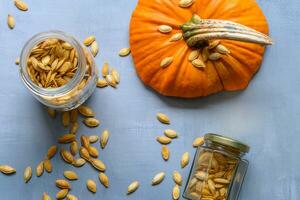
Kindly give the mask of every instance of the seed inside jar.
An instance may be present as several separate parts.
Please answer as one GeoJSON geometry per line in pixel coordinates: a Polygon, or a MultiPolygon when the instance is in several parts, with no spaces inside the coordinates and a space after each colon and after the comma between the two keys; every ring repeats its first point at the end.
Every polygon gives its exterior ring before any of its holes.
{"type": "Polygon", "coordinates": [[[75,74],[78,67],[78,54],[75,48],[69,43],[59,39],[51,38],[53,39],[47,39],[34,46],[31,51],[29,57],[27,61],[27,71],[31,80],[36,84],[41,87],[46,88],[57,88],[62,86],[68,83],[72,79],[75,74]]]}
{"type": "Polygon", "coordinates": [[[204,198],[212,200],[221,199],[227,199],[228,188],[232,180],[233,175],[237,165],[237,160],[226,155],[220,153],[207,151],[203,149],[199,154],[195,161],[195,170],[192,174],[192,176],[188,184],[186,192],[195,199],[204,198]]]}

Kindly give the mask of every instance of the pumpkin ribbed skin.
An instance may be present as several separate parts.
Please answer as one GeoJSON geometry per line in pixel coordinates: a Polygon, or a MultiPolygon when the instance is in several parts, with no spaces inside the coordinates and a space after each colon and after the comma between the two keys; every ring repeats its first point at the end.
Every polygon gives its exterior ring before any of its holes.
{"type": "Polygon", "coordinates": [[[225,90],[232,91],[246,88],[249,82],[252,78],[259,68],[262,61],[265,48],[263,45],[227,40],[221,40],[221,43],[227,47],[232,53],[224,56],[219,61],[208,61],[204,69],[195,68],[187,58],[191,50],[183,39],[177,42],[170,42],[169,39],[173,34],[181,32],[180,26],[190,20],[193,14],[197,14],[204,19],[218,19],[232,21],[247,26],[268,35],[268,25],[265,16],[257,4],[254,0],[196,0],[192,6],[188,8],[182,8],[178,6],[179,0],[139,0],[137,7],[133,13],[130,25],[130,42],[131,50],[137,73],[144,83],[160,93],[167,96],[171,96],[189,98],[205,96],[225,90]],[[172,33],[167,34],[163,34],[157,31],[157,27],[161,25],[170,25],[173,29],[172,33]],[[174,60],[172,64],[164,69],[160,67],[161,60],[174,55],[174,60]]]}

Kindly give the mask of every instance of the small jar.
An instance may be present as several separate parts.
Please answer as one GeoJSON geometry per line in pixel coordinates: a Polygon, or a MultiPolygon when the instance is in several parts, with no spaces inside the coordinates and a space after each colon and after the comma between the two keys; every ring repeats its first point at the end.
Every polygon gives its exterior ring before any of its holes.
{"type": "MultiPolygon", "coordinates": [[[[50,31],[46,32],[40,33],[32,37],[25,45],[22,51],[20,59],[20,75],[25,85],[36,99],[48,107],[59,110],[66,111],[73,109],[79,106],[91,96],[96,87],[98,77],[96,72],[94,59],[90,52],[85,48],[73,37],[61,31],[50,31]],[[45,41],[58,41],[56,40],[65,42],[68,46],[75,50],[72,54],[74,58],[74,52],[76,56],[73,60],[76,65],[76,71],[71,71],[72,77],[63,85],[55,87],[44,87],[39,83],[33,81],[34,74],[32,74],[28,67],[29,56],[31,56],[33,51],[38,53],[37,45],[45,43],[45,41]]],[[[47,56],[47,51],[46,53],[39,56],[47,56]]],[[[52,68],[50,64],[46,69],[52,68]]],[[[45,71],[46,75],[48,75],[49,71],[45,71]]],[[[60,64],[63,64],[63,60],[60,64]]]]}
{"type": "Polygon", "coordinates": [[[249,152],[249,146],[238,141],[227,137],[215,134],[206,134],[204,137],[205,144],[198,148],[195,156],[193,164],[183,196],[187,199],[192,200],[237,200],[248,166],[248,161],[242,158],[245,154],[249,152]]]}

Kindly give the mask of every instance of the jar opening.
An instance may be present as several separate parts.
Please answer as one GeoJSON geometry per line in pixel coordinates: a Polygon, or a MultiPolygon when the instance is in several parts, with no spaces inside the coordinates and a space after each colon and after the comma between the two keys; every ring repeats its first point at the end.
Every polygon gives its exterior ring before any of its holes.
{"type": "Polygon", "coordinates": [[[73,88],[80,83],[81,79],[85,76],[85,70],[86,62],[85,55],[80,43],[73,37],[63,32],[59,31],[50,31],[41,33],[40,33],[32,37],[25,45],[22,51],[20,59],[20,71],[22,79],[26,86],[30,89],[36,94],[47,96],[59,96],[69,92],[73,88]],[[28,73],[27,68],[27,62],[32,51],[33,47],[48,39],[56,39],[61,40],[70,44],[74,48],[78,55],[78,62],[76,71],[74,72],[74,76],[65,84],[59,87],[55,88],[47,88],[41,87],[37,84],[33,82],[28,73]]]}
{"type": "Polygon", "coordinates": [[[238,153],[244,154],[249,152],[250,148],[248,145],[241,142],[237,140],[227,137],[218,134],[208,133],[210,134],[206,134],[204,137],[205,142],[208,142],[220,145],[228,149],[233,152],[238,153]]]}

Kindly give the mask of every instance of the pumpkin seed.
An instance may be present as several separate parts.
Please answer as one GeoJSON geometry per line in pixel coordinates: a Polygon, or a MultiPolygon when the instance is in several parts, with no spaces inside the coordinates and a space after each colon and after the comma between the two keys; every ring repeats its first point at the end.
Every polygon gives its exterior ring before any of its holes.
{"type": "Polygon", "coordinates": [[[94,35],[89,35],[91,36],[86,37],[83,42],[85,46],[90,46],[96,39],[94,35]]]}
{"type": "Polygon", "coordinates": [[[109,138],[109,132],[106,128],[106,130],[104,130],[100,138],[100,144],[102,149],[104,149],[108,142],[109,138]]]}
{"type": "Polygon", "coordinates": [[[64,173],[63,173],[65,177],[66,178],[70,180],[78,180],[78,176],[75,172],[71,171],[64,171],[64,173]]]}
{"type": "Polygon", "coordinates": [[[178,136],[178,134],[176,133],[177,132],[171,129],[166,129],[164,132],[165,136],[166,136],[172,139],[175,138],[179,137],[178,136]]]}
{"type": "Polygon", "coordinates": [[[15,64],[18,65],[20,64],[20,57],[17,57],[15,61],[15,64]]]}
{"type": "Polygon", "coordinates": [[[185,152],[182,157],[181,160],[181,167],[183,168],[188,165],[189,161],[189,153],[187,152],[185,152]]]}
{"type": "Polygon", "coordinates": [[[89,141],[90,143],[94,143],[98,141],[99,137],[96,135],[93,135],[89,136],[89,141]]]}
{"type": "Polygon", "coordinates": [[[183,33],[178,33],[174,34],[170,39],[170,42],[173,42],[181,40],[183,35],[181,34],[183,33]]]}
{"type": "Polygon", "coordinates": [[[68,112],[62,112],[62,122],[63,126],[67,127],[68,125],[69,127],[70,121],[70,113],[68,112]]]}
{"type": "Polygon", "coordinates": [[[69,194],[68,194],[66,198],[68,199],[66,200],[78,200],[78,199],[75,195],[69,194]]]}
{"type": "Polygon", "coordinates": [[[171,143],[172,139],[168,138],[170,137],[163,136],[159,136],[155,139],[160,143],[163,144],[167,144],[171,143]]]}
{"type": "Polygon", "coordinates": [[[152,185],[156,185],[161,183],[164,179],[165,177],[165,173],[163,172],[159,172],[161,173],[156,174],[152,180],[152,185]]]}
{"type": "Polygon", "coordinates": [[[42,198],[42,200],[51,200],[51,198],[48,194],[44,192],[42,198]]]}
{"type": "Polygon", "coordinates": [[[72,164],[74,160],[73,155],[68,151],[64,149],[61,149],[61,156],[65,162],[66,162],[70,164],[72,164]]]}
{"type": "Polygon", "coordinates": [[[112,69],[111,74],[117,84],[119,84],[120,80],[120,76],[117,70],[116,69],[112,69]]]}
{"type": "Polygon", "coordinates": [[[90,108],[90,107],[86,106],[83,105],[79,107],[78,110],[80,114],[86,117],[94,117],[95,115],[94,111],[90,108]]]}
{"type": "Polygon", "coordinates": [[[56,154],[57,150],[57,147],[58,146],[54,145],[50,147],[47,152],[47,156],[45,156],[49,159],[53,158],[56,154]]]}
{"type": "Polygon", "coordinates": [[[213,53],[209,55],[209,59],[213,61],[219,60],[222,56],[220,53],[213,53]]]}
{"type": "Polygon", "coordinates": [[[199,58],[192,61],[193,66],[195,66],[197,68],[205,68],[206,66],[204,62],[200,59],[199,58]]]}
{"type": "Polygon", "coordinates": [[[78,145],[77,141],[73,141],[70,145],[70,151],[73,156],[75,156],[77,154],[78,150],[78,145]]]}
{"type": "Polygon", "coordinates": [[[81,142],[81,145],[88,150],[88,149],[90,145],[90,143],[88,137],[84,135],[83,134],[80,138],[81,142]]]}
{"type": "Polygon", "coordinates": [[[4,174],[8,175],[16,173],[16,170],[12,167],[8,165],[0,165],[0,172],[2,172],[4,174]]]}
{"type": "Polygon", "coordinates": [[[198,58],[200,53],[199,50],[195,50],[191,51],[191,52],[188,57],[188,59],[190,62],[198,58]]]}
{"type": "Polygon", "coordinates": [[[204,143],[204,137],[200,137],[196,138],[193,142],[193,147],[195,147],[195,148],[203,145],[204,143]]]}
{"type": "Polygon", "coordinates": [[[220,44],[220,40],[215,40],[211,42],[209,42],[208,50],[209,48],[210,50],[216,47],[220,44]]]}
{"type": "Polygon", "coordinates": [[[117,84],[116,81],[113,76],[109,74],[109,75],[106,76],[106,80],[109,85],[115,88],[117,84]]]}
{"type": "Polygon", "coordinates": [[[228,54],[231,52],[223,45],[219,44],[216,48],[216,51],[222,54],[228,54]]]}
{"type": "Polygon", "coordinates": [[[90,156],[88,150],[86,148],[82,147],[81,146],[79,152],[81,157],[87,161],[91,160],[90,159],[90,156]]]}
{"type": "Polygon", "coordinates": [[[174,171],[173,174],[173,179],[176,184],[181,186],[182,184],[182,178],[181,174],[177,171],[174,171]]]}
{"type": "Polygon", "coordinates": [[[209,52],[208,47],[205,47],[202,52],[202,58],[205,63],[208,59],[209,57],[209,52]]]}
{"type": "Polygon", "coordinates": [[[95,147],[91,146],[90,145],[88,149],[87,149],[90,155],[91,156],[95,158],[98,158],[99,154],[97,149],[95,147]]]}
{"type": "Polygon", "coordinates": [[[70,143],[76,140],[76,136],[73,134],[67,134],[63,135],[59,137],[58,137],[57,141],[60,143],[61,143],[65,144],[70,143]]]}
{"type": "Polygon", "coordinates": [[[99,174],[99,179],[100,181],[103,185],[104,186],[107,188],[109,187],[109,180],[106,174],[105,174],[101,172],[99,174]]]}
{"type": "Polygon", "coordinates": [[[74,109],[70,111],[70,121],[73,123],[77,122],[78,118],[78,110],[76,109],[74,109]]]}
{"type": "Polygon", "coordinates": [[[191,6],[194,2],[194,0],[180,0],[179,5],[179,6],[183,8],[187,8],[191,6]]]}
{"type": "Polygon", "coordinates": [[[97,42],[98,41],[94,41],[93,43],[92,41],[91,48],[91,53],[92,53],[95,58],[98,53],[99,51],[99,46],[97,42]]]}
{"type": "Polygon", "coordinates": [[[162,156],[162,157],[166,162],[169,158],[170,154],[170,152],[167,146],[163,145],[162,148],[161,152],[162,156]]]}
{"type": "Polygon", "coordinates": [[[27,5],[24,1],[20,0],[14,0],[14,3],[17,8],[22,11],[27,11],[28,10],[28,6],[27,5]]]}
{"type": "Polygon", "coordinates": [[[69,182],[65,180],[61,179],[57,179],[56,182],[56,186],[61,189],[71,189],[71,186],[69,182]]]}
{"type": "Polygon", "coordinates": [[[56,111],[54,109],[48,108],[47,107],[47,111],[50,117],[55,118],[56,115],[56,111]]]}
{"type": "Polygon", "coordinates": [[[53,172],[52,171],[52,167],[53,168],[50,160],[49,159],[45,159],[44,162],[44,169],[49,173],[53,172]]]}
{"type": "Polygon", "coordinates": [[[160,31],[162,33],[168,33],[172,31],[172,27],[171,27],[167,25],[161,25],[158,27],[158,31],[160,31]]]}
{"type": "Polygon", "coordinates": [[[59,191],[56,195],[56,199],[64,199],[67,195],[69,191],[68,189],[63,189],[59,191]]]}
{"type": "Polygon", "coordinates": [[[215,189],[216,191],[215,186],[215,184],[214,183],[210,178],[207,182],[209,190],[210,190],[212,194],[215,194],[215,189]]]}
{"type": "Polygon", "coordinates": [[[7,23],[10,29],[13,29],[15,26],[15,21],[13,16],[9,14],[7,18],[7,23]]]}
{"type": "Polygon", "coordinates": [[[180,189],[178,185],[175,185],[173,189],[172,194],[173,200],[178,200],[180,196],[180,189]]]}
{"type": "Polygon", "coordinates": [[[135,192],[138,188],[139,186],[139,182],[137,181],[132,182],[128,187],[127,192],[128,195],[135,192]]]}
{"type": "Polygon", "coordinates": [[[94,193],[96,193],[97,189],[96,183],[92,180],[90,179],[88,180],[86,181],[88,182],[86,182],[88,190],[94,193]]]}
{"type": "Polygon", "coordinates": [[[44,162],[42,161],[37,165],[36,169],[36,173],[37,177],[43,176],[42,175],[44,171],[44,162]]]}
{"type": "Polygon", "coordinates": [[[215,183],[224,184],[228,184],[231,182],[229,180],[222,178],[216,178],[213,180],[215,183]]]}
{"type": "Polygon", "coordinates": [[[157,118],[161,123],[166,124],[170,124],[170,121],[168,116],[162,113],[157,113],[157,118]]]}
{"type": "Polygon", "coordinates": [[[84,159],[80,158],[76,159],[73,163],[73,166],[78,167],[79,167],[83,166],[86,162],[84,159]]]}
{"type": "Polygon", "coordinates": [[[165,58],[161,61],[160,66],[160,67],[164,68],[169,66],[173,61],[174,57],[168,57],[166,58],[165,58]]]}
{"type": "Polygon", "coordinates": [[[102,76],[105,77],[109,74],[109,64],[106,62],[105,62],[102,68],[102,76]]]}
{"type": "Polygon", "coordinates": [[[26,167],[24,171],[24,176],[23,174],[24,182],[27,183],[28,183],[32,176],[32,169],[29,165],[29,167],[26,167]]]}
{"type": "Polygon", "coordinates": [[[106,170],[106,166],[105,165],[101,160],[95,159],[91,159],[90,162],[94,168],[102,172],[104,172],[106,170]]]}
{"type": "Polygon", "coordinates": [[[70,134],[76,134],[79,128],[79,126],[78,122],[75,122],[71,124],[70,129],[70,134]]]}
{"type": "Polygon", "coordinates": [[[129,55],[131,51],[130,48],[122,48],[119,52],[119,56],[124,57],[129,55]]]}
{"type": "Polygon", "coordinates": [[[97,85],[97,87],[102,88],[103,88],[107,86],[108,86],[108,84],[106,80],[101,78],[98,78],[97,85]]]}
{"type": "Polygon", "coordinates": [[[100,121],[94,118],[87,118],[83,120],[84,124],[89,127],[97,127],[100,123],[100,121]]]}

